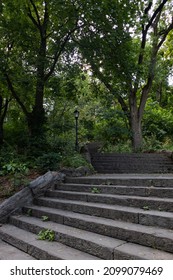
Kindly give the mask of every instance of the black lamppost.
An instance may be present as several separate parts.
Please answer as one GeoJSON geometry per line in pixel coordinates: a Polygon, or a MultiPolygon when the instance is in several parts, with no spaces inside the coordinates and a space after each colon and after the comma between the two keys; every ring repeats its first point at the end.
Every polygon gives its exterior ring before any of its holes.
{"type": "Polygon", "coordinates": [[[76,123],[76,138],[75,145],[75,149],[77,152],[79,148],[78,139],[78,125],[79,111],[76,109],[74,112],[75,119],[76,123]]]}

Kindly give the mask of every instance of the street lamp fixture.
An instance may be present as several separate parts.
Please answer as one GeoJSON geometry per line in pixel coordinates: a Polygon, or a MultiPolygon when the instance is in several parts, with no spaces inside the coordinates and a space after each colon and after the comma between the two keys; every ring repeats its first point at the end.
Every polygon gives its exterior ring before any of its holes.
{"type": "Polygon", "coordinates": [[[74,111],[74,115],[77,120],[79,117],[79,111],[77,109],[74,111]]]}
{"type": "Polygon", "coordinates": [[[74,112],[75,119],[76,123],[75,125],[76,133],[75,148],[76,152],[77,151],[79,150],[78,135],[78,125],[79,111],[76,109],[74,112]]]}

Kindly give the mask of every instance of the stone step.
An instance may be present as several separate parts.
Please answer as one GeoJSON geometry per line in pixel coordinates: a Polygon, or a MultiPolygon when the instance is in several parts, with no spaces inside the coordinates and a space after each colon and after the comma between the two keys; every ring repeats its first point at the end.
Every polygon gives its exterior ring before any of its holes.
{"type": "Polygon", "coordinates": [[[152,160],[156,159],[160,159],[164,160],[164,159],[168,160],[172,160],[170,152],[169,154],[161,153],[109,153],[103,152],[105,153],[101,153],[97,152],[99,153],[94,153],[94,158],[98,158],[96,157],[103,158],[110,158],[114,157],[120,159],[148,159],[152,160]]]}
{"type": "Polygon", "coordinates": [[[126,166],[128,165],[137,166],[139,164],[141,166],[146,166],[146,168],[148,164],[154,167],[155,166],[162,166],[166,165],[171,166],[173,165],[173,161],[171,160],[144,160],[144,161],[140,159],[130,160],[132,159],[120,159],[120,160],[116,158],[101,158],[97,157],[99,158],[94,158],[92,159],[92,163],[100,164],[98,163],[112,164],[119,165],[117,164],[124,166],[122,165],[126,166]]]}
{"type": "MultiPolygon", "coordinates": [[[[97,169],[97,173],[98,173],[102,174],[104,171],[108,174],[122,173],[120,174],[128,173],[129,171],[129,174],[134,173],[134,172],[139,173],[144,172],[140,169],[141,170],[128,170],[130,169],[126,170],[122,170],[121,167],[118,171],[118,169],[114,170],[116,169],[108,169],[110,170],[103,168],[101,169],[97,169]]],[[[161,170],[157,173],[166,173],[164,174],[168,173],[168,172],[164,170],[161,170]]],[[[152,173],[152,169],[151,171],[149,170],[148,169],[147,173],[152,173]]],[[[173,171],[170,171],[170,173],[173,173],[173,171]]],[[[156,174],[156,171],[155,172],[156,174]]]]}
{"type": "Polygon", "coordinates": [[[126,166],[128,164],[135,165],[139,164],[141,166],[147,165],[147,164],[155,166],[164,165],[172,165],[173,163],[173,161],[172,160],[158,159],[153,160],[149,159],[145,160],[146,159],[129,159],[129,160],[126,158],[121,159],[114,157],[109,157],[111,158],[105,157],[94,157],[92,160],[92,162],[99,163],[105,163],[110,164],[108,163],[115,164],[113,163],[118,164],[118,163],[126,166]]]}
{"type": "Polygon", "coordinates": [[[99,173],[111,173],[109,174],[116,173],[139,173],[172,173],[173,171],[173,166],[171,165],[158,165],[160,166],[154,165],[143,165],[135,164],[137,165],[128,164],[112,163],[99,162],[98,164],[93,162],[92,164],[95,170],[99,173]]]}
{"type": "Polygon", "coordinates": [[[92,160],[92,162],[97,163],[114,164],[118,164],[126,166],[127,164],[129,165],[131,164],[132,166],[135,165],[139,164],[141,166],[147,166],[147,164],[155,166],[164,165],[173,165],[173,161],[168,159],[154,159],[156,160],[148,159],[139,159],[141,158],[135,159],[122,158],[110,157],[111,158],[105,157],[94,157],[92,160]]]}
{"type": "Polygon", "coordinates": [[[93,166],[97,172],[102,173],[100,172],[107,173],[134,173],[132,172],[139,173],[172,173],[173,171],[173,161],[171,157],[166,154],[144,154],[131,154],[125,153],[121,154],[115,153],[111,154],[107,153],[102,154],[100,153],[94,153],[91,157],[91,161],[93,166]]]}
{"type": "Polygon", "coordinates": [[[1,242],[5,242],[19,250],[29,258],[38,259],[94,259],[173,259],[173,174],[96,174],[86,177],[71,178],[67,177],[63,183],[58,182],[45,192],[45,196],[39,197],[34,200],[34,204],[23,208],[19,215],[12,216],[8,219],[11,224],[3,224],[0,228],[0,238],[1,242]],[[38,240],[37,233],[43,229],[51,229],[55,231],[56,235],[55,241],[51,242],[38,240]],[[43,216],[47,216],[50,220],[46,222],[42,221],[43,216]]]}
{"type": "Polygon", "coordinates": [[[172,187],[173,189],[173,174],[145,174],[147,175],[141,174],[95,174],[97,175],[93,175],[84,177],[66,177],[65,182],[66,183],[80,184],[101,185],[113,185],[132,186],[147,186],[152,187],[150,186],[159,187],[172,187]]]}
{"type": "Polygon", "coordinates": [[[107,168],[111,167],[113,168],[117,168],[128,169],[126,168],[135,169],[148,169],[152,168],[155,169],[159,168],[160,169],[165,168],[165,169],[169,168],[173,169],[173,164],[171,163],[159,163],[152,164],[148,162],[144,163],[132,162],[130,163],[126,162],[112,161],[103,161],[99,160],[97,161],[93,161],[92,164],[97,166],[99,167],[103,167],[107,168]]]}
{"type": "MultiPolygon", "coordinates": [[[[67,192],[59,191],[52,191],[52,196],[56,196],[60,199],[78,200],[97,203],[101,203],[115,205],[130,206],[128,207],[146,208],[164,211],[168,211],[172,212],[173,210],[173,200],[172,198],[168,198],[146,197],[132,196],[123,195],[107,194],[87,193],[75,192],[65,191],[67,192]]],[[[43,203],[49,205],[52,203],[52,205],[56,205],[57,201],[56,199],[50,198],[42,197],[38,199],[34,202],[39,205],[43,203]]]]}
{"type": "Polygon", "coordinates": [[[116,259],[124,259],[128,260],[133,259],[173,259],[173,254],[168,253],[158,250],[135,244],[131,243],[121,240],[101,235],[87,231],[71,227],[62,224],[58,224],[50,221],[44,222],[35,217],[19,216],[14,216],[16,217],[11,217],[11,221],[14,225],[31,232],[37,234],[41,230],[45,229],[50,228],[55,232],[56,240],[61,243],[74,248],[88,253],[99,258],[107,260],[116,259]]]}
{"type": "Polygon", "coordinates": [[[48,207],[38,206],[32,206],[30,207],[25,207],[25,211],[31,210],[33,216],[41,218],[43,216],[48,216],[52,221],[69,226],[88,231],[102,235],[107,236],[118,239],[145,246],[168,252],[173,253],[173,230],[151,226],[148,226],[137,224],[116,220],[108,219],[94,216],[56,209],[48,207]]]}
{"type": "Polygon", "coordinates": [[[0,260],[35,260],[35,258],[20,250],[13,246],[12,246],[9,244],[0,240],[0,260]]]}
{"type": "Polygon", "coordinates": [[[89,254],[80,251],[70,247],[58,242],[53,242],[41,240],[38,240],[38,236],[34,234],[27,230],[27,231],[13,225],[8,224],[4,224],[0,229],[0,237],[3,241],[7,242],[15,247],[37,259],[44,260],[91,260],[98,259],[98,258],[89,254]]]}
{"type": "Polygon", "coordinates": [[[51,199],[45,198],[41,198],[37,201],[37,205],[54,208],[64,210],[70,211],[83,214],[107,218],[115,220],[121,220],[139,224],[147,225],[151,225],[166,228],[173,229],[173,213],[167,212],[157,211],[149,209],[146,207],[143,209],[136,208],[124,206],[114,205],[109,205],[98,202],[99,203],[95,203],[84,201],[73,201],[65,199],[57,199],[53,198],[51,199]]]}
{"type": "MultiPolygon", "coordinates": [[[[65,184],[60,184],[55,186],[55,190],[69,191],[86,192],[91,192],[89,193],[95,192],[102,193],[102,194],[106,193],[113,194],[126,195],[145,196],[166,197],[173,198],[173,188],[163,187],[165,188],[150,186],[152,187],[134,186],[128,186],[108,185],[100,185],[80,184],[67,183],[65,184]]],[[[47,191],[45,195],[50,196],[51,192],[52,191],[47,191]]]]}

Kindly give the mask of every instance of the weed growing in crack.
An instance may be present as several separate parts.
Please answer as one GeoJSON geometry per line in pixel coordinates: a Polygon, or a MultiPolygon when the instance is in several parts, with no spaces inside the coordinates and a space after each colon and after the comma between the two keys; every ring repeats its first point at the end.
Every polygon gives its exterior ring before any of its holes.
{"type": "Polygon", "coordinates": [[[148,207],[150,206],[143,206],[142,209],[146,211],[151,209],[148,207]]]}
{"type": "Polygon", "coordinates": [[[44,223],[45,222],[49,220],[49,217],[47,216],[42,216],[41,219],[44,223]]]}
{"type": "Polygon", "coordinates": [[[92,194],[93,193],[97,193],[97,194],[101,192],[98,188],[94,187],[91,189],[92,194]]]}
{"type": "Polygon", "coordinates": [[[47,229],[43,229],[45,230],[41,230],[38,234],[38,238],[39,240],[43,240],[54,241],[55,239],[55,232],[53,230],[47,229]]]}
{"type": "Polygon", "coordinates": [[[28,215],[26,216],[32,216],[32,209],[28,209],[26,214],[28,215]]]}

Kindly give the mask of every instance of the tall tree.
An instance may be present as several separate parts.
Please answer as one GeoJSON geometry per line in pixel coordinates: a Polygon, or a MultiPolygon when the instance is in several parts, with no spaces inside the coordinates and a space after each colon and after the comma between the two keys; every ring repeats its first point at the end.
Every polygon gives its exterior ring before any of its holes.
{"type": "Polygon", "coordinates": [[[45,89],[48,81],[55,71],[59,71],[58,65],[61,64],[63,55],[67,50],[68,44],[73,33],[77,30],[81,28],[81,24],[80,17],[81,17],[80,6],[77,1],[45,0],[20,0],[16,1],[10,0],[2,1],[2,15],[0,24],[1,28],[1,39],[4,47],[3,62],[1,69],[5,78],[9,89],[12,95],[18,103],[26,117],[31,136],[36,136],[42,133],[46,120],[46,116],[44,106],[44,99],[45,89]]]}
{"type": "Polygon", "coordinates": [[[85,29],[85,38],[77,41],[83,56],[91,66],[93,73],[103,82],[110,92],[116,96],[118,101],[121,105],[122,109],[128,118],[131,131],[133,147],[135,151],[140,150],[142,146],[142,129],[141,124],[147,99],[152,87],[155,75],[158,54],[162,47],[168,35],[173,28],[173,19],[170,15],[170,9],[172,12],[172,1],[167,0],[157,1],[155,5],[152,1],[120,1],[106,1],[102,0],[95,4],[95,12],[89,16],[90,21],[88,25],[85,29]]]}

